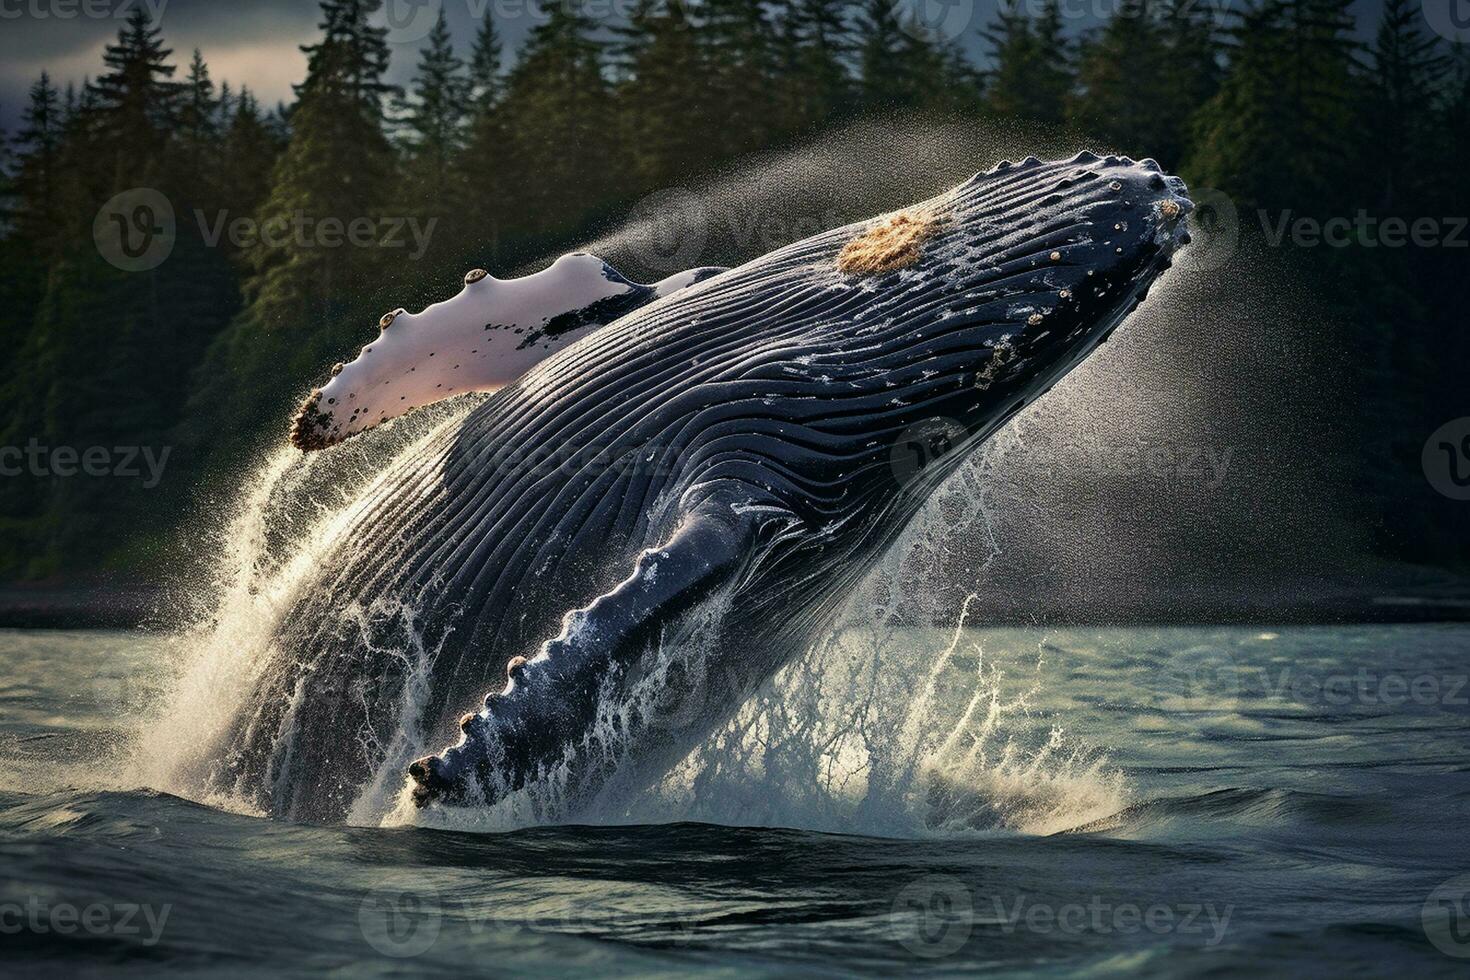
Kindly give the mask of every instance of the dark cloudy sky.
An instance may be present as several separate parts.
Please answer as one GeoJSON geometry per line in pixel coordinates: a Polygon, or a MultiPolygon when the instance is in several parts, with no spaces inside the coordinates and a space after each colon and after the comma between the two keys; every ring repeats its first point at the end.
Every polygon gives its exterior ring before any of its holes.
{"type": "MultiPolygon", "coordinates": [[[[156,15],[177,63],[184,65],[195,47],[202,49],[216,79],[249,85],[267,104],[290,97],[290,86],[304,74],[305,60],[298,46],[316,38],[319,9],[314,0],[0,0],[0,124],[13,131],[28,87],[43,68],[62,84],[97,74],[104,45],[114,37],[131,9],[140,5],[156,15]]],[[[540,16],[531,0],[387,0],[380,18],[392,28],[395,80],[402,82],[411,71],[417,49],[441,5],[447,14],[459,51],[466,54],[481,17],[495,16],[510,47],[516,46],[540,16]]],[[[894,0],[926,10],[931,23],[964,41],[979,60],[985,46],[976,31],[992,18],[999,0],[894,0]]],[[[1077,30],[1084,30],[1117,5],[1118,0],[1061,0],[1077,30]]],[[[615,23],[635,0],[586,0],[603,23],[615,23]]],[[[1374,22],[1382,0],[1357,0],[1354,7],[1364,25],[1374,22]]],[[[1465,0],[1423,0],[1441,4],[1465,0]]],[[[1015,0],[1023,5],[1041,0],[1015,0]]]]}

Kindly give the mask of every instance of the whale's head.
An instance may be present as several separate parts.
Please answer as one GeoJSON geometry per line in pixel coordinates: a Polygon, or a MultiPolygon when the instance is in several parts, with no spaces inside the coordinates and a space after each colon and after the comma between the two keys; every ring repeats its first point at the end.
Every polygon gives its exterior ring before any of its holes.
{"type": "Polygon", "coordinates": [[[1066,161],[1002,163],[931,200],[845,230],[833,245],[838,289],[872,297],[833,338],[829,363],[819,357],[812,374],[832,380],[834,389],[870,392],[874,422],[860,435],[884,437],[935,416],[958,422],[978,440],[1045,390],[1099,344],[1140,303],[1180,246],[1188,242],[1187,216],[1193,208],[1181,179],[1165,174],[1154,161],[1082,153],[1066,161]]]}
{"type": "MultiPolygon", "coordinates": [[[[938,339],[961,327],[994,326],[1012,334],[1065,340],[1075,329],[1115,323],[1116,307],[1133,308],[1179,246],[1189,241],[1186,217],[1193,208],[1182,179],[1165,174],[1156,162],[1082,152],[1069,160],[1044,163],[1031,156],[1018,163],[1004,162],[932,200],[869,222],[841,246],[835,265],[852,282],[862,282],[882,297],[883,314],[922,333],[913,340],[938,339]]],[[[936,354],[944,352],[944,344],[930,344],[936,354]]]]}
{"type": "Polygon", "coordinates": [[[724,270],[699,268],[651,285],[632,282],[600,259],[584,252],[564,255],[543,271],[520,278],[500,281],[480,269],[469,272],[458,295],[413,314],[400,309],[382,315],[377,336],[351,362],[334,366],[328,380],[305,399],[293,421],[289,438],[298,448],[309,451],[326,448],[410,411],[463,393],[497,391],[558,349],[637,307],[724,270]]]}

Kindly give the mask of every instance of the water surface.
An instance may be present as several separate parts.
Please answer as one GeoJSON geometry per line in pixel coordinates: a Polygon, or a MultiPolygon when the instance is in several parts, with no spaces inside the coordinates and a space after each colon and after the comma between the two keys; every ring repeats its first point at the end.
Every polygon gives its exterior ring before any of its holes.
{"type": "MultiPolygon", "coordinates": [[[[710,747],[681,795],[662,790],[600,824],[479,833],[414,826],[324,827],[280,823],[139,786],[134,753],[174,654],[166,640],[121,632],[0,632],[0,868],[0,938],[10,970],[49,973],[416,973],[820,975],[993,972],[1018,975],[1280,973],[1384,975],[1464,973],[1470,952],[1470,850],[1464,845],[1470,802],[1470,627],[1426,625],[1381,627],[966,630],[962,647],[1004,674],[993,709],[971,719],[989,738],[982,762],[935,776],[917,793],[877,802],[845,781],[813,791],[809,771],[772,772],[789,754],[765,754],[760,772],[719,764],[710,747]]],[[[974,663],[958,655],[935,691],[956,719],[973,692],[974,663]]],[[[904,641],[930,650],[936,631],[913,631],[904,641]]]]}

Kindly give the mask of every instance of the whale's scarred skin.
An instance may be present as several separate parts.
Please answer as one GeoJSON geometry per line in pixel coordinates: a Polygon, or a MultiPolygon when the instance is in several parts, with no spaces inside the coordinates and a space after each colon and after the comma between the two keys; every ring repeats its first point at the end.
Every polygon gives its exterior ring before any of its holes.
{"type": "Polygon", "coordinates": [[[625,788],[654,777],[739,708],[740,696],[829,631],[842,602],[937,486],[983,440],[1077,364],[1134,309],[1186,236],[1184,185],[1151,162],[1083,154],[1065,162],[1004,164],[912,209],[928,224],[902,263],[875,262],[872,273],[839,269],[842,250],[892,216],[818,234],[640,308],[552,354],[383,474],[278,630],[275,656],[235,729],[216,780],[278,815],[340,820],[372,773],[398,762],[395,734],[407,728],[448,749],[412,764],[413,796],[421,806],[493,803],[557,772],[556,802],[541,818],[572,818],[614,780],[625,788]],[[650,671],[658,640],[716,595],[725,611],[703,667],[720,685],[669,680],[678,726],[661,725],[648,708],[610,711],[650,671]],[[911,470],[895,471],[895,446],[924,437],[933,419],[945,420],[944,438],[918,448],[911,470]]]}

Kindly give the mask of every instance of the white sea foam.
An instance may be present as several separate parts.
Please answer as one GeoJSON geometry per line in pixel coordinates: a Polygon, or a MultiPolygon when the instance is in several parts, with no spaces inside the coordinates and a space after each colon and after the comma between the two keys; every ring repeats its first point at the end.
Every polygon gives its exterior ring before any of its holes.
{"type": "MultiPolygon", "coordinates": [[[[243,793],[220,792],[217,775],[228,761],[224,756],[228,733],[238,724],[249,724],[260,706],[252,701],[264,673],[282,652],[275,646],[278,627],[310,581],[322,557],[336,545],[386,465],[398,453],[411,454],[441,426],[455,424],[473,405],[464,400],[397,424],[331,453],[306,455],[284,444],[270,454],[244,484],[234,502],[220,508],[218,521],[201,532],[200,550],[215,555],[200,581],[176,598],[189,622],[170,638],[170,676],[152,710],[145,713],[134,736],[128,776],[133,782],[248,813],[254,808],[243,793]]],[[[422,663],[409,672],[409,691],[417,696],[423,681],[422,663]]],[[[289,710],[279,738],[287,748],[293,736],[289,710]]],[[[404,650],[403,657],[418,657],[423,651],[404,650]]]]}

